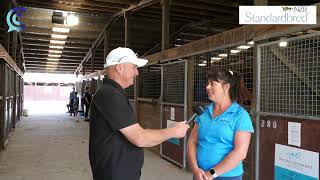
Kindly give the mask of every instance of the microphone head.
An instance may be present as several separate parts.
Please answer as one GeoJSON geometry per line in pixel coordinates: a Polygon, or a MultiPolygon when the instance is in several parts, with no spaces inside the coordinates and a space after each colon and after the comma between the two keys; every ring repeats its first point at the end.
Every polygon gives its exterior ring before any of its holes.
{"type": "Polygon", "coordinates": [[[204,108],[199,104],[198,104],[193,107],[193,111],[199,116],[204,112],[204,108]]]}

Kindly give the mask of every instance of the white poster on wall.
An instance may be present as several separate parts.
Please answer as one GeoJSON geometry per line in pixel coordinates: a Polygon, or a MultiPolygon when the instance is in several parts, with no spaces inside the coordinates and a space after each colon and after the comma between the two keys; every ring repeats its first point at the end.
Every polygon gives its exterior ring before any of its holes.
{"type": "Polygon", "coordinates": [[[173,107],[169,108],[171,109],[170,114],[170,118],[171,120],[175,120],[175,108],[173,107]]]}
{"type": "Polygon", "coordinates": [[[310,151],[292,147],[279,144],[275,144],[275,161],[274,180],[283,180],[287,179],[298,180],[319,180],[319,153],[317,152],[310,151]]]}
{"type": "Polygon", "coordinates": [[[292,122],[288,122],[288,144],[290,145],[294,145],[300,147],[301,145],[301,123],[292,122]]]}
{"type": "MultiPolygon", "coordinates": [[[[170,143],[174,144],[179,146],[180,145],[180,141],[179,138],[172,138],[167,141],[172,142],[170,143]]],[[[173,127],[177,122],[173,120],[167,120],[167,128],[173,127]]]]}

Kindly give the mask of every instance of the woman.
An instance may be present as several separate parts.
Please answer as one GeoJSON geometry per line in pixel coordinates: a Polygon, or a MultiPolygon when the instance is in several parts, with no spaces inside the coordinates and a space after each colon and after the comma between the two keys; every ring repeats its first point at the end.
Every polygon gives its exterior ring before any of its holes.
{"type": "Polygon", "coordinates": [[[247,111],[236,102],[239,96],[240,84],[240,75],[234,72],[222,69],[219,69],[208,72],[208,85],[206,87],[209,99],[214,102],[205,107],[205,112],[195,120],[195,125],[190,136],[188,144],[188,158],[195,180],[217,179],[218,180],[242,180],[243,170],[242,160],[246,157],[250,141],[251,135],[254,131],[250,117],[247,111]]]}

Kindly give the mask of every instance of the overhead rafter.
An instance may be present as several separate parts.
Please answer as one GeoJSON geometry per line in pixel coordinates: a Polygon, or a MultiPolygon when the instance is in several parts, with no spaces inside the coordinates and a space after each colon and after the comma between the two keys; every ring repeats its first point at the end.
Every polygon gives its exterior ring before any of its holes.
{"type": "Polygon", "coordinates": [[[74,73],[77,74],[82,68],[84,64],[89,58],[90,55],[91,57],[92,50],[98,46],[104,38],[101,38],[104,36],[104,32],[108,29],[113,21],[120,16],[121,16],[125,13],[129,12],[130,11],[134,11],[139,9],[159,2],[159,0],[143,0],[138,3],[139,4],[132,5],[128,8],[121,11],[122,12],[114,13],[109,19],[107,23],[100,33],[96,40],[93,44],[89,51],[82,61],[79,65],[74,73]]]}

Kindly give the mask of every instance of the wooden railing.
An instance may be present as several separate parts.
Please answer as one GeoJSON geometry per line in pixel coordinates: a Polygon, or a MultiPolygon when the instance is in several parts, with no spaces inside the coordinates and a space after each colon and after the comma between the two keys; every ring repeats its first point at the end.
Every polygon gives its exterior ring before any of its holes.
{"type": "Polygon", "coordinates": [[[23,73],[11,57],[7,52],[4,47],[0,44],[0,60],[4,60],[14,71],[22,77],[24,73],[23,73]]]}

